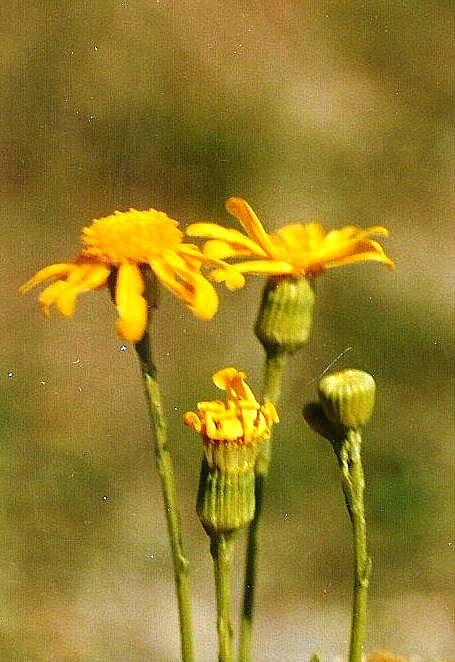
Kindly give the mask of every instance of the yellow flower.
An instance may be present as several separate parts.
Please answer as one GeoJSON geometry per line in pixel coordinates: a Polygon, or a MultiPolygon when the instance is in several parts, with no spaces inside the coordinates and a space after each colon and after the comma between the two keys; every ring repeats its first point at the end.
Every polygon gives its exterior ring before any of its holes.
{"type": "MultiPolygon", "coordinates": [[[[229,198],[226,203],[227,210],[239,220],[248,236],[237,230],[225,228],[213,223],[193,223],[185,230],[189,236],[199,236],[211,238],[205,243],[204,253],[212,258],[221,259],[253,256],[253,260],[242,261],[235,264],[236,269],[243,273],[250,272],[278,275],[290,274],[296,276],[316,275],[327,268],[371,260],[380,262],[393,269],[394,263],[385,254],[380,244],[369,237],[373,235],[388,235],[386,228],[375,226],[364,229],[354,226],[349,226],[326,232],[321,224],[317,223],[287,225],[272,233],[267,233],[253,210],[247,202],[240,198],[229,198]]],[[[217,280],[225,280],[222,271],[217,270],[211,275],[217,280]]]]}
{"type": "Polygon", "coordinates": [[[216,386],[227,393],[227,402],[220,401],[202,402],[198,403],[198,413],[188,411],[184,417],[184,422],[202,436],[206,458],[210,468],[215,466],[219,469],[238,473],[249,471],[254,467],[259,442],[270,436],[272,424],[279,421],[274,405],[270,402],[260,405],[245,380],[245,373],[229,366],[213,374],[213,380],[216,386]]]}
{"type": "MultiPolygon", "coordinates": [[[[55,304],[59,312],[65,316],[73,316],[77,296],[83,292],[103,287],[113,275],[115,282],[115,301],[118,313],[117,330],[121,337],[128,341],[139,341],[147,328],[148,304],[144,297],[145,283],[141,268],[148,265],[160,281],[175,294],[201,319],[211,319],[217,311],[218,297],[213,287],[200,272],[202,264],[219,265],[223,270],[223,264],[204,255],[196,246],[183,243],[183,233],[178,227],[178,223],[163,212],[152,209],[142,211],[131,209],[125,213],[117,211],[106,217],[94,220],[90,226],[83,228],[81,238],[83,247],[79,255],[71,262],[51,265],[40,270],[20,288],[23,293],[47,280],[53,280],[38,297],[43,315],[48,316],[51,305],[55,304]]],[[[225,283],[232,289],[243,286],[243,277],[238,278],[233,268],[229,268],[225,283]]]]}

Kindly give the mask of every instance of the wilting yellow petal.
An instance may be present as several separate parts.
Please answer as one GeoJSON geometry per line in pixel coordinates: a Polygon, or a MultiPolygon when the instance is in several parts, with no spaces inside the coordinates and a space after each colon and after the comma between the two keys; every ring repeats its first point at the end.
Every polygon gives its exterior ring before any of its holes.
{"type": "Polygon", "coordinates": [[[207,320],[211,319],[215,314],[218,308],[218,297],[213,287],[204,276],[193,269],[189,268],[181,257],[176,255],[166,256],[166,262],[159,260],[154,260],[150,262],[150,266],[160,281],[183,301],[199,318],[207,320]]]}
{"type": "Polygon", "coordinates": [[[270,435],[271,424],[279,420],[273,404],[269,402],[262,406],[258,404],[252,391],[245,380],[246,374],[233,367],[228,367],[216,372],[213,376],[213,380],[216,386],[222,390],[226,391],[227,401],[198,402],[198,414],[187,412],[184,417],[184,422],[192,427],[203,436],[206,455],[210,466],[213,459],[212,455],[214,445],[234,443],[252,445],[270,435]]]}
{"type": "Polygon", "coordinates": [[[128,341],[137,342],[142,338],[146,330],[148,313],[147,303],[142,295],[145,287],[143,277],[138,266],[134,264],[122,264],[118,269],[115,292],[115,300],[119,316],[117,323],[117,329],[122,338],[128,341]]]}
{"type": "Polygon", "coordinates": [[[222,390],[226,391],[228,396],[228,400],[232,399],[237,400],[243,400],[253,403],[258,406],[252,391],[246,382],[246,375],[243,371],[239,371],[235,368],[229,367],[216,372],[212,378],[215,385],[222,390]]]}
{"type": "Polygon", "coordinates": [[[198,247],[188,244],[182,244],[179,250],[179,255],[184,257],[186,263],[191,269],[191,262],[195,262],[193,268],[198,272],[200,263],[209,266],[218,266],[225,274],[223,279],[230,290],[236,290],[242,288],[245,284],[245,279],[235,267],[223,261],[203,254],[198,247]]]}
{"type": "Polygon", "coordinates": [[[105,284],[110,273],[110,269],[106,265],[97,263],[77,264],[75,269],[71,272],[60,294],[56,299],[56,305],[59,312],[65,316],[72,316],[74,313],[76,299],[79,294],[83,292],[99,288],[105,284]]]}
{"type": "Polygon", "coordinates": [[[55,303],[56,300],[64,291],[66,287],[66,282],[62,280],[58,280],[45,288],[39,296],[38,299],[41,311],[45,317],[49,317],[49,310],[51,305],[55,303]]]}
{"type": "Polygon", "coordinates": [[[75,265],[71,263],[58,263],[47,266],[40,270],[31,278],[27,282],[21,286],[19,290],[21,293],[25,293],[39,284],[49,279],[59,279],[67,277],[75,268],[75,265]]]}
{"type": "Polygon", "coordinates": [[[235,441],[243,437],[244,432],[241,419],[229,412],[225,412],[221,417],[214,415],[206,414],[205,421],[205,433],[208,438],[213,441],[235,441]]]}
{"type": "Polygon", "coordinates": [[[235,367],[227,367],[216,372],[212,377],[213,382],[219,389],[223,390],[227,390],[232,382],[234,378],[238,377],[241,379],[245,379],[247,374],[242,371],[238,371],[235,367]]]}
{"type": "Polygon", "coordinates": [[[186,412],[183,419],[185,425],[192,427],[198,434],[200,432],[202,428],[202,424],[197,414],[193,412],[186,412]]]}

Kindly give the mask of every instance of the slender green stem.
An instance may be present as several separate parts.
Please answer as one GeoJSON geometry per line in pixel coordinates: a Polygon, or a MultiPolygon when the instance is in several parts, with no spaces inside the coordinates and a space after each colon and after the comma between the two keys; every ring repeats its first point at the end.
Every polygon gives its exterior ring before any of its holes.
{"type": "Polygon", "coordinates": [[[365,512],[364,507],[364,477],[361,459],[361,433],[357,430],[348,430],[339,452],[339,459],[342,472],[342,482],[345,499],[352,525],[353,536],[354,576],[349,662],[361,662],[363,646],[365,636],[367,605],[367,598],[371,568],[371,560],[368,556],[367,549],[365,512]]]}
{"type": "Polygon", "coordinates": [[[189,577],[189,563],[183,551],[180,517],[178,509],[174,474],[172,461],[167,442],[167,427],[157,379],[157,372],[151,352],[149,335],[147,331],[141,341],[135,345],[140,361],[145,393],[150,417],[154,432],[154,447],[158,471],[160,478],[173,563],[174,575],[178,604],[181,640],[181,654],[183,662],[193,662],[193,643],[191,609],[189,577]]]}
{"type": "MultiPolygon", "coordinates": [[[[248,529],[243,604],[240,627],[239,650],[239,662],[251,662],[253,620],[259,544],[265,486],[271,459],[271,437],[263,442],[263,447],[256,464],[255,489],[255,515],[248,529]]],[[[281,352],[267,354],[265,368],[263,396],[264,401],[270,401],[276,404],[280,395],[283,372],[287,358],[287,353],[281,352]]]]}
{"type": "Polygon", "coordinates": [[[276,404],[281,396],[281,391],[283,372],[285,366],[288,358],[288,353],[285,351],[268,352],[266,358],[264,379],[263,396],[263,400],[269,400],[276,404]]]}
{"type": "Polygon", "coordinates": [[[234,662],[233,643],[233,631],[231,617],[232,593],[232,562],[234,547],[234,537],[232,533],[223,534],[213,535],[210,548],[213,560],[216,592],[217,620],[217,626],[219,649],[219,653],[218,658],[219,662],[234,662]]]}

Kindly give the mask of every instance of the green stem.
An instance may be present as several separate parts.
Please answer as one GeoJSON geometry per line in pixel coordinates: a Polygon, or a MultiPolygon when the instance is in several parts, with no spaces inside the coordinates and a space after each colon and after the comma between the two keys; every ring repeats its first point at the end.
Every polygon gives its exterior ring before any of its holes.
{"type": "Polygon", "coordinates": [[[361,459],[361,433],[357,430],[348,430],[339,454],[339,459],[342,472],[342,482],[345,499],[352,525],[353,533],[354,579],[349,662],[361,662],[366,626],[367,598],[371,568],[371,560],[368,556],[367,549],[365,512],[364,507],[364,477],[361,459]]]}
{"type": "Polygon", "coordinates": [[[155,433],[154,438],[154,447],[158,472],[160,477],[166,518],[172,556],[179,615],[181,642],[181,654],[183,662],[193,662],[193,643],[189,578],[189,563],[183,551],[180,517],[178,509],[174,474],[172,461],[167,442],[167,428],[157,378],[157,372],[152,356],[148,331],[141,340],[135,345],[140,361],[143,381],[150,419],[155,433]]]}
{"type": "Polygon", "coordinates": [[[232,562],[234,546],[234,537],[232,533],[212,535],[210,549],[213,560],[216,592],[217,620],[217,626],[219,650],[218,658],[219,662],[234,662],[233,645],[233,631],[231,617],[232,591],[232,562]]]}
{"type": "MultiPolygon", "coordinates": [[[[271,437],[264,441],[263,447],[256,463],[255,490],[255,515],[248,529],[243,604],[240,626],[239,651],[239,662],[251,662],[253,620],[259,544],[265,486],[271,459],[271,437]]],[[[263,400],[276,404],[280,395],[284,367],[288,356],[286,352],[267,353],[265,368],[263,400]]]]}
{"type": "Polygon", "coordinates": [[[278,402],[281,392],[282,379],[283,375],[283,371],[287,361],[288,353],[285,351],[275,350],[277,351],[267,353],[266,359],[264,379],[263,398],[264,401],[268,400],[273,402],[275,404],[278,402]]]}

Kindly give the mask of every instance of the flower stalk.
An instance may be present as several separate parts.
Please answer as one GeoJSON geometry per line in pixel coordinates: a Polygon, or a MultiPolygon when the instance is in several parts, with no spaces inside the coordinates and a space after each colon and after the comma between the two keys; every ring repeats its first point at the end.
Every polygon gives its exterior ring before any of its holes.
{"type": "Polygon", "coordinates": [[[197,511],[200,521],[211,541],[210,548],[214,563],[217,609],[217,625],[220,662],[231,662],[233,658],[233,639],[231,619],[231,567],[235,532],[248,526],[261,508],[261,503],[255,505],[256,487],[255,465],[262,448],[270,436],[273,423],[279,422],[273,403],[269,401],[260,405],[245,380],[246,374],[233,368],[226,368],[212,375],[216,386],[227,393],[227,402],[214,401],[198,403],[198,412],[186,412],[184,422],[202,436],[204,450],[197,503],[197,511]]]}
{"type": "Polygon", "coordinates": [[[365,482],[361,458],[361,450],[362,442],[361,429],[370,419],[374,406],[376,386],[373,377],[364,371],[349,369],[326,375],[319,383],[320,410],[312,408],[316,418],[322,419],[313,426],[320,431],[326,429],[340,467],[342,487],[349,516],[352,524],[353,540],[353,596],[349,656],[349,662],[361,662],[365,637],[368,590],[372,564],[367,551],[367,542],[364,497],[365,482]]]}
{"type": "Polygon", "coordinates": [[[183,548],[180,517],[177,502],[173,465],[167,442],[167,426],[163,410],[156,369],[151,357],[149,342],[149,334],[147,331],[141,341],[135,345],[139,357],[146,399],[150,418],[154,431],[154,446],[157,468],[160,479],[172,557],[179,616],[181,644],[181,654],[183,662],[193,662],[193,643],[189,573],[189,562],[185,555],[183,548]]]}
{"type": "MultiPolygon", "coordinates": [[[[266,483],[271,459],[272,445],[272,437],[271,435],[264,441],[256,462],[255,473],[255,510],[253,519],[249,526],[247,536],[243,603],[240,624],[239,649],[239,662],[249,662],[251,658],[253,625],[253,618],[258,560],[258,554],[260,546],[260,525],[262,521],[262,515],[266,483]]],[[[277,352],[269,351],[266,357],[263,396],[263,400],[276,404],[279,399],[284,369],[288,356],[287,352],[277,352]]]]}
{"type": "Polygon", "coordinates": [[[234,548],[234,533],[214,534],[211,538],[210,551],[213,559],[215,584],[217,617],[217,628],[219,647],[219,651],[218,658],[219,662],[234,662],[233,641],[233,630],[231,617],[232,603],[232,583],[231,579],[232,571],[232,563],[234,548]]]}
{"type": "MultiPolygon", "coordinates": [[[[182,662],[194,662],[190,586],[189,579],[189,562],[184,552],[181,529],[181,524],[178,506],[173,465],[167,438],[167,425],[158,382],[156,366],[153,357],[149,331],[147,330],[139,342],[134,345],[139,359],[145,394],[151,424],[154,431],[153,439],[157,470],[160,477],[164,508],[172,558],[174,577],[178,606],[182,662]]],[[[152,277],[146,280],[147,285],[146,294],[149,305],[149,323],[150,321],[150,311],[156,306],[157,296],[157,285],[156,278],[152,277]]]]}
{"type": "MultiPolygon", "coordinates": [[[[301,277],[283,276],[279,278],[273,277],[266,282],[255,328],[256,335],[263,346],[266,354],[263,393],[263,402],[271,402],[275,405],[279,400],[285,367],[289,356],[299,350],[307,342],[311,328],[314,299],[314,291],[308,279],[301,277]]],[[[270,434],[264,442],[255,465],[255,493],[256,507],[254,517],[249,527],[247,541],[243,603],[240,626],[239,655],[240,662],[251,662],[252,633],[260,535],[264,497],[272,452],[272,438],[270,434]]]]}
{"type": "Polygon", "coordinates": [[[341,480],[347,508],[352,525],[353,537],[353,552],[354,568],[353,595],[349,657],[349,662],[361,662],[365,635],[369,582],[371,571],[371,560],[368,555],[364,501],[364,476],[360,453],[362,440],[360,430],[349,429],[338,452],[341,471],[341,480]]]}

